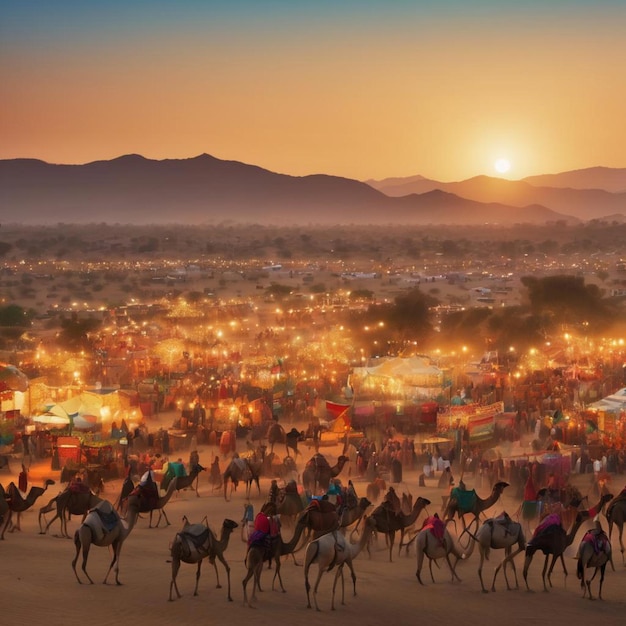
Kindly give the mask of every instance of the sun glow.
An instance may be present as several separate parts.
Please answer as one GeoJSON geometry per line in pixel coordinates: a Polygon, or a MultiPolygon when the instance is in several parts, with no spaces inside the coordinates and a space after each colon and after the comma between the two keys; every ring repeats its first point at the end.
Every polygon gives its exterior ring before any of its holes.
{"type": "Polygon", "coordinates": [[[505,158],[498,158],[493,165],[495,169],[498,173],[503,174],[509,171],[511,167],[511,164],[509,160],[505,158]]]}

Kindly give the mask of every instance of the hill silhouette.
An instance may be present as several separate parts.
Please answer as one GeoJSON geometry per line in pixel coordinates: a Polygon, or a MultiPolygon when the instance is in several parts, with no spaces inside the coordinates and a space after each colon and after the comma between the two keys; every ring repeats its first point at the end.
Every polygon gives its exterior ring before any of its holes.
{"type": "Polygon", "coordinates": [[[297,177],[278,173],[236,161],[221,160],[207,154],[187,159],[151,160],[133,153],[115,159],[78,165],[51,164],[33,159],[0,160],[0,209],[5,221],[35,224],[66,222],[71,223],[213,223],[220,222],[282,224],[377,224],[396,223],[417,224],[546,223],[560,220],[577,221],[533,202],[524,207],[513,207],[501,202],[483,202],[460,197],[453,193],[431,190],[426,193],[393,198],[360,181],[321,174],[297,177]]]}

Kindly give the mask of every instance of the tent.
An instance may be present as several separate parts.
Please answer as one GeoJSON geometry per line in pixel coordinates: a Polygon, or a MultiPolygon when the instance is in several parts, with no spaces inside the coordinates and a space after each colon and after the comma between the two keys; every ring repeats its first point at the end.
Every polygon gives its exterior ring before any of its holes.
{"type": "Polygon", "coordinates": [[[443,386],[444,375],[443,371],[434,365],[428,357],[415,356],[407,358],[396,357],[383,360],[380,364],[373,367],[358,367],[354,368],[350,378],[355,397],[361,399],[379,399],[383,398],[394,399],[409,398],[413,400],[434,397],[440,393],[443,386]]]}
{"type": "Polygon", "coordinates": [[[619,412],[626,409],[626,387],[596,402],[589,405],[588,408],[609,412],[619,412]]]}

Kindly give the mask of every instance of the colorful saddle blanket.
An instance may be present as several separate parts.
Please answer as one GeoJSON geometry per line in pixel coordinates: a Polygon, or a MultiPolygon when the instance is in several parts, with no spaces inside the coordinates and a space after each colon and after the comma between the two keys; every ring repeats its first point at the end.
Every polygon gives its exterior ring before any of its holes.
{"type": "Polygon", "coordinates": [[[463,490],[458,487],[454,487],[451,492],[451,497],[457,502],[459,511],[462,513],[469,513],[473,511],[475,507],[477,495],[475,490],[463,490]]]}

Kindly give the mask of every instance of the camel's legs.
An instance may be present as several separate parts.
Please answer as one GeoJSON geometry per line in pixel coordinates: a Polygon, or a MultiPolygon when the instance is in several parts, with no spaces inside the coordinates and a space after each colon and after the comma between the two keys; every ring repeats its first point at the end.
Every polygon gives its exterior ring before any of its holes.
{"type": "MultiPolygon", "coordinates": [[[[419,583],[423,585],[424,584],[422,580],[421,579],[421,571],[423,564],[424,557],[424,553],[423,551],[418,549],[417,565],[416,576],[417,578],[419,583]]],[[[432,568],[431,570],[431,578],[432,576],[432,568]]],[[[430,559],[429,561],[429,566],[430,564],[430,559]]]]}
{"type": "Polygon", "coordinates": [[[103,584],[107,584],[107,580],[109,575],[111,571],[115,565],[115,579],[117,585],[121,585],[119,578],[119,554],[121,550],[121,544],[118,540],[112,544],[113,553],[113,557],[110,566],[104,579],[103,584]]]}
{"type": "MultiPolygon", "coordinates": [[[[527,587],[527,591],[531,591],[528,582],[527,578],[528,572],[534,553],[532,552],[527,552],[525,557],[523,569],[523,576],[527,587]]],[[[544,590],[545,588],[545,579],[544,581],[544,590]]],[[[546,558],[546,564],[547,562],[547,556],[546,558]]],[[[545,564],[544,567],[545,569],[545,564]]]]}
{"type": "Polygon", "coordinates": [[[485,557],[484,556],[484,551],[482,550],[481,549],[480,562],[478,569],[479,578],[481,583],[481,586],[483,593],[488,593],[488,592],[484,585],[482,574],[482,570],[484,562],[485,557]]]}
{"type": "MultiPolygon", "coordinates": [[[[82,546],[83,555],[82,564],[82,570],[91,584],[94,584],[87,571],[86,567],[91,543],[87,541],[82,546]]],[[[78,560],[78,554],[80,550],[80,539],[79,544],[77,548],[77,552],[76,557],[78,560]]],[[[74,568],[76,560],[73,563],[74,568]]]]}
{"type": "MultiPolygon", "coordinates": [[[[217,554],[217,557],[224,566],[226,571],[228,588],[228,600],[232,602],[231,591],[230,568],[227,562],[222,554],[217,554]]],[[[219,581],[219,577],[218,570],[214,559],[213,562],[216,574],[217,582],[217,588],[221,588],[221,585],[219,581]]]]}
{"type": "Polygon", "coordinates": [[[554,555],[552,562],[548,571],[548,580],[550,587],[552,587],[551,576],[556,562],[559,557],[564,571],[565,583],[567,579],[568,573],[564,559],[563,554],[559,555],[554,555]]]}
{"type": "Polygon", "coordinates": [[[281,562],[280,555],[277,555],[275,559],[275,573],[272,582],[272,590],[274,590],[274,586],[276,578],[278,577],[279,582],[282,592],[286,592],[285,588],[284,588],[280,571],[281,569],[281,562]]]}
{"type": "Polygon", "coordinates": [[[318,573],[317,577],[316,582],[313,589],[313,595],[316,611],[320,611],[317,600],[317,594],[320,582],[323,574],[323,570],[321,565],[318,562],[318,573]]]}
{"type": "Polygon", "coordinates": [[[393,548],[395,540],[395,531],[390,531],[387,533],[387,537],[389,545],[389,561],[392,562],[392,556],[393,548]]]}
{"type": "Polygon", "coordinates": [[[196,596],[198,595],[198,591],[199,581],[201,573],[202,558],[201,557],[197,564],[196,578],[196,582],[194,591],[193,595],[196,596]]]}
{"type": "MultiPolygon", "coordinates": [[[[542,572],[542,578],[545,592],[549,592],[546,584],[546,574],[548,566],[549,556],[550,555],[546,555],[542,572]]],[[[549,573],[548,575],[548,581],[549,579],[549,573]]]]}
{"type": "Polygon", "coordinates": [[[181,598],[181,595],[177,586],[176,579],[180,566],[180,560],[177,558],[172,558],[172,578],[170,586],[170,590],[169,601],[173,601],[172,595],[172,591],[175,590],[178,598],[181,598]]]}
{"type": "MultiPolygon", "coordinates": [[[[446,553],[445,557],[451,572],[452,576],[452,582],[454,582],[455,577],[460,583],[461,581],[460,577],[456,574],[456,563],[455,566],[452,566],[449,556],[449,553],[446,553]]],[[[432,572],[431,570],[431,574],[432,576],[432,572]]]]}

